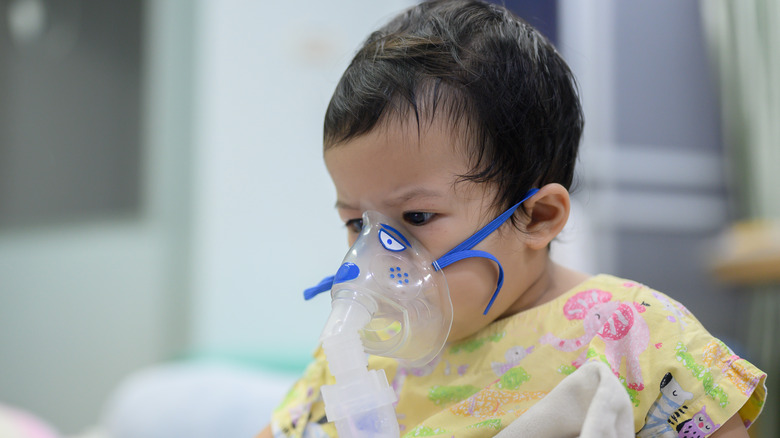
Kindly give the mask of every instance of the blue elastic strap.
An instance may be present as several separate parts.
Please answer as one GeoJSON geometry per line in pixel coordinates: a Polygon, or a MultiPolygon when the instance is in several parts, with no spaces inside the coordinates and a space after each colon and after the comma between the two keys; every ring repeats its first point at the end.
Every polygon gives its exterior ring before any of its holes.
{"type": "Polygon", "coordinates": [[[335,275],[333,275],[324,278],[320,283],[313,287],[304,290],[303,295],[305,300],[309,300],[313,298],[317,295],[324,292],[328,291],[332,288],[335,275]]]}
{"type": "Polygon", "coordinates": [[[464,250],[459,252],[446,254],[434,262],[434,267],[439,270],[455,262],[468,258],[479,257],[489,259],[495,262],[499,268],[499,275],[497,283],[497,287],[490,300],[483,314],[486,315],[497,296],[503,284],[503,279],[504,275],[502,266],[495,256],[487,252],[476,250],[464,250]]]}
{"type": "Polygon", "coordinates": [[[498,294],[503,284],[503,269],[499,261],[492,255],[483,251],[470,250],[506,222],[525,201],[537,193],[540,190],[535,188],[528,191],[522,200],[497,217],[481,229],[448,252],[433,263],[434,269],[439,270],[457,261],[473,257],[480,257],[489,259],[495,262],[499,268],[499,276],[496,289],[482,315],[487,314],[498,294]]]}
{"type": "MultiPolygon", "coordinates": [[[[432,263],[434,267],[437,271],[451,264],[466,258],[479,257],[488,259],[493,261],[499,266],[499,276],[496,289],[483,313],[486,315],[493,304],[503,284],[503,269],[500,263],[495,256],[486,252],[471,249],[498,228],[511,217],[519,206],[528,199],[540,190],[534,188],[529,191],[522,200],[500,215],[474,234],[441,257],[432,263]]],[[[333,286],[335,275],[324,278],[320,283],[313,287],[306,289],[303,294],[305,300],[309,300],[319,294],[330,290],[333,286]]]]}

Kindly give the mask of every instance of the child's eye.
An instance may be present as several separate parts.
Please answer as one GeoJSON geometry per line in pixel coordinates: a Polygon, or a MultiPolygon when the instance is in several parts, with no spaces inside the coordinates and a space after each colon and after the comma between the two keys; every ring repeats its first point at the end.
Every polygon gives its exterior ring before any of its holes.
{"type": "Polygon", "coordinates": [[[410,225],[419,226],[423,225],[430,221],[435,215],[435,213],[419,212],[405,212],[403,216],[404,221],[410,225]]]}
{"type": "Polygon", "coordinates": [[[348,230],[349,231],[355,233],[360,233],[363,227],[363,222],[362,218],[357,218],[359,219],[352,219],[348,220],[345,224],[348,230]]]}

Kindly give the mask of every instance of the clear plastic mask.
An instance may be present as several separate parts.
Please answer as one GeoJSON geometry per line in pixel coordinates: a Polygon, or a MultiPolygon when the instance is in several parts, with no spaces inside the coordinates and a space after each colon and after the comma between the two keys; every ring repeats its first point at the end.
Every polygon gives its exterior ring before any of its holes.
{"type": "MultiPolygon", "coordinates": [[[[366,353],[401,359],[412,365],[427,363],[437,355],[445,344],[452,324],[453,310],[448,287],[443,272],[434,268],[434,261],[426,249],[398,224],[377,212],[370,211],[363,213],[363,228],[357,240],[348,252],[334,278],[331,293],[333,300],[355,300],[368,309],[372,316],[370,321],[359,331],[366,353]]],[[[326,327],[324,334],[333,328],[326,327]]]]}
{"type": "Polygon", "coordinates": [[[539,189],[531,189],[523,199],[435,261],[424,247],[397,223],[375,211],[368,211],[363,214],[363,227],[357,240],[348,252],[336,274],[325,278],[320,284],[304,291],[304,298],[308,300],[320,293],[331,290],[333,310],[321,338],[343,331],[356,329],[349,324],[357,320],[370,319],[365,325],[361,322],[359,334],[367,353],[400,359],[413,366],[425,364],[436,356],[444,346],[452,325],[453,309],[448,287],[442,269],[463,259],[476,257],[488,259],[496,263],[499,269],[496,288],[482,314],[488,314],[503,284],[503,269],[498,259],[490,253],[473,248],[508,220],[525,200],[537,193],[539,189]]]}

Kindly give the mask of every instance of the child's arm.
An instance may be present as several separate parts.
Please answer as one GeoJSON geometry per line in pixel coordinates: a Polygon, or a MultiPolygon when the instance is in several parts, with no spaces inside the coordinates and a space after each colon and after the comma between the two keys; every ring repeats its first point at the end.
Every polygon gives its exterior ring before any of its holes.
{"type": "Polygon", "coordinates": [[[256,437],[257,438],[274,438],[272,437],[271,428],[269,424],[268,426],[261,431],[256,437]]]}
{"type": "Polygon", "coordinates": [[[711,438],[749,438],[747,431],[738,413],[733,416],[711,435],[711,438]]]}

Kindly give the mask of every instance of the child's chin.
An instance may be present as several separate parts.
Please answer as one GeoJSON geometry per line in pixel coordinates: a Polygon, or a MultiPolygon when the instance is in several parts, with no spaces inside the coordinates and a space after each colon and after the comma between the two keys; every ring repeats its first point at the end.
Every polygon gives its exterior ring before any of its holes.
{"type": "Polygon", "coordinates": [[[457,329],[453,327],[447,339],[446,343],[449,344],[456,343],[467,339],[473,336],[477,333],[483,328],[489,324],[489,321],[486,321],[486,323],[481,325],[475,325],[461,328],[457,329]]]}

